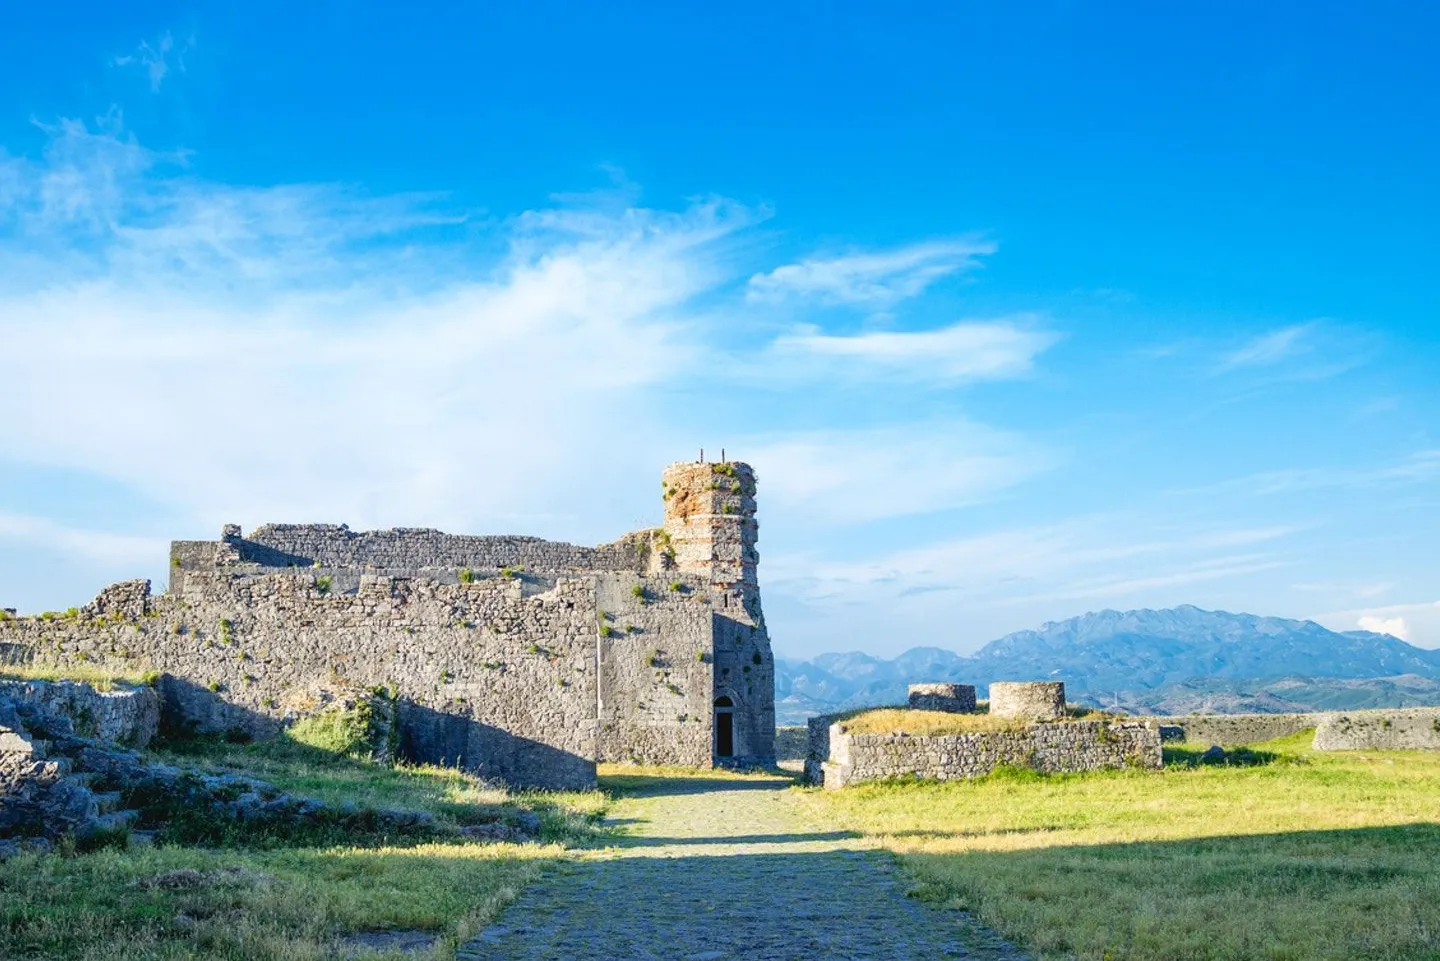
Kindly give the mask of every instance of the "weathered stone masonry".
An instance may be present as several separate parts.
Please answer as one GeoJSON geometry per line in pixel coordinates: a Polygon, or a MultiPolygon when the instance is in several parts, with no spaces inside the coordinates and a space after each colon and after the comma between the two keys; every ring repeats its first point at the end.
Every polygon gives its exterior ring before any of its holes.
{"type": "Polygon", "coordinates": [[[402,752],[414,760],[456,764],[515,783],[560,788],[593,785],[596,760],[628,760],[695,765],[773,760],[773,664],[758,591],[754,473],[744,464],[675,464],[664,472],[665,524],[594,549],[521,537],[463,537],[427,530],[356,532],[332,525],[268,525],[246,535],[229,525],[218,542],[175,542],[169,592],[152,597],[147,581],[116,584],[73,615],[0,620],[0,643],[11,657],[46,664],[87,664],[159,670],[168,711],[202,731],[272,732],[293,715],[316,684],[384,686],[398,696],[402,752]]]}
{"type": "Polygon", "coordinates": [[[829,758],[820,767],[818,779],[827,790],[870,781],[909,777],[939,780],[971,778],[987,774],[1000,765],[1024,766],[1046,773],[1074,772],[1127,767],[1161,768],[1163,761],[1158,727],[1151,722],[1098,720],[1038,723],[1016,731],[986,731],[964,734],[927,736],[899,734],[855,734],[847,731],[842,722],[831,726],[828,739],[829,758]]]}

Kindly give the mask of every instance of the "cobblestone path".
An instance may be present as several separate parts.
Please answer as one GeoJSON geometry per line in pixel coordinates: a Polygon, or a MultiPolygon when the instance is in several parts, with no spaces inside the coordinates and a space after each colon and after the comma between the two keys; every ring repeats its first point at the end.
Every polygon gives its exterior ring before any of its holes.
{"type": "Polygon", "coordinates": [[[527,889],[496,923],[458,951],[459,961],[611,961],[740,961],[967,958],[988,961],[1021,961],[1026,955],[953,912],[906,898],[905,885],[889,857],[855,836],[802,823],[784,778],[724,779],[676,777],[648,783],[616,804],[611,819],[627,833],[607,847],[583,852],[527,889]]]}

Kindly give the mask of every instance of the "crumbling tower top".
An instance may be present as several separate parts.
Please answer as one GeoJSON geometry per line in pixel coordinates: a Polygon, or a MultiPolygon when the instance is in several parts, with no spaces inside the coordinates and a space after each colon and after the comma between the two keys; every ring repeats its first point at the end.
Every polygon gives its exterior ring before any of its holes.
{"type": "Polygon", "coordinates": [[[675,553],[675,563],[679,570],[707,578],[717,586],[754,589],[757,585],[757,562],[756,480],[752,467],[736,460],[717,463],[685,462],[670,465],[663,473],[665,512],[664,530],[675,553]]]}

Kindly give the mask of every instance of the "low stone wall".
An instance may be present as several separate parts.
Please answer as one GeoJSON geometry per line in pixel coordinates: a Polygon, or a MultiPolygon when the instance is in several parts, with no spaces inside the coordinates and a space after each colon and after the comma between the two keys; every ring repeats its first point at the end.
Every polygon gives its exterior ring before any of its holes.
{"type": "Polygon", "coordinates": [[[804,778],[807,783],[819,785],[824,783],[823,766],[831,757],[831,739],[832,729],[840,722],[859,711],[851,711],[811,717],[807,720],[806,737],[807,745],[804,764],[804,778]]]}
{"type": "Polygon", "coordinates": [[[1066,708],[1065,690],[1063,682],[992,682],[989,687],[989,714],[1000,717],[1027,718],[1038,720],[1056,719],[1064,716],[1066,708]]]}
{"type": "Polygon", "coordinates": [[[1316,750],[1327,751],[1362,750],[1440,750],[1440,709],[1388,710],[1325,714],[1320,717],[1313,745],[1316,750]]]}
{"type": "Polygon", "coordinates": [[[954,713],[968,713],[977,710],[976,689],[973,685],[946,683],[927,683],[908,685],[908,708],[918,710],[927,710],[954,713]]]}
{"type": "Polygon", "coordinates": [[[1299,714],[1261,714],[1158,716],[1147,718],[1160,725],[1165,740],[1231,747],[1257,743],[1288,736],[1316,727],[1324,715],[1303,713],[1299,714]]]}
{"type": "Polygon", "coordinates": [[[830,727],[828,760],[820,766],[821,783],[829,790],[857,783],[907,777],[940,780],[971,778],[986,775],[1001,765],[1025,766],[1047,774],[1131,767],[1159,769],[1163,762],[1158,725],[1148,721],[1076,721],[1036,724],[1019,731],[991,731],[957,735],[911,736],[900,734],[863,735],[847,733],[842,722],[830,727]]]}
{"type": "Polygon", "coordinates": [[[158,691],[149,687],[120,687],[107,691],[100,691],[87,684],[65,681],[32,681],[0,680],[0,699],[35,705],[51,714],[68,718],[78,735],[138,748],[144,748],[157,732],[160,720],[161,699],[158,691]]]}

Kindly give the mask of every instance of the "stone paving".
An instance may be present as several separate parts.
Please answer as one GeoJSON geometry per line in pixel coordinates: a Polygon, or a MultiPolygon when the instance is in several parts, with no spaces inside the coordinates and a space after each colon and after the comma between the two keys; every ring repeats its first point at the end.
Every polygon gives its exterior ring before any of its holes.
{"type": "Polygon", "coordinates": [[[645,778],[615,806],[611,821],[625,832],[609,846],[583,852],[526,890],[495,924],[456,952],[458,961],[610,961],[779,961],[783,959],[982,959],[986,961],[1023,961],[1025,954],[954,911],[931,906],[905,896],[907,885],[888,855],[859,837],[804,823],[782,777],[748,778],[645,778]]]}

